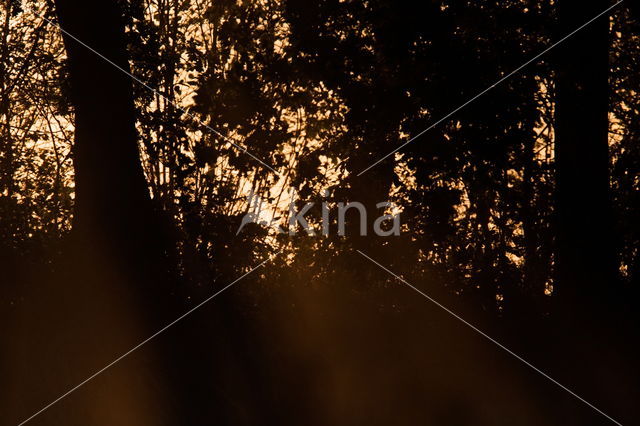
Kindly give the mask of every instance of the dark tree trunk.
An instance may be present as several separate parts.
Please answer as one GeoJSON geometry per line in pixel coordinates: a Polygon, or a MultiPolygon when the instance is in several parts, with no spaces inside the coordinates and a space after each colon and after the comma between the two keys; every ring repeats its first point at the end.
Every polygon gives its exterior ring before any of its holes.
{"type": "MultiPolygon", "coordinates": [[[[106,321],[105,331],[94,333],[103,340],[96,347],[114,347],[113,341],[138,326],[137,339],[129,339],[129,347],[119,345],[121,353],[176,318],[186,310],[166,272],[173,272],[173,259],[165,255],[173,241],[168,238],[166,223],[159,220],[161,213],[154,208],[143,173],[137,141],[132,80],[124,71],[129,72],[125,30],[117,0],[55,0],[60,23],[66,32],[64,39],[67,51],[76,126],[74,152],[76,202],[73,247],[63,269],[69,270],[64,289],[72,305],[99,306],[94,310],[106,321]],[[131,326],[111,327],[113,319],[131,326]],[[111,339],[102,337],[107,333],[115,335],[111,339]]],[[[234,353],[244,337],[238,327],[223,326],[223,313],[213,310],[209,315],[191,316],[187,325],[179,331],[177,326],[150,343],[147,357],[158,361],[147,371],[152,378],[142,384],[141,398],[147,398],[156,408],[139,406],[140,416],[152,419],[142,423],[126,412],[118,413],[119,421],[128,424],[201,424],[247,414],[224,402],[224,397],[236,401],[252,396],[254,390],[246,385],[241,357],[234,353]],[[228,336],[222,343],[202,336],[228,336]]],[[[105,399],[111,403],[122,397],[116,392],[106,392],[105,399]]],[[[129,370],[128,377],[137,377],[139,372],[129,370]]],[[[73,333],[85,336],[87,331],[73,333]]]]}
{"type": "MultiPolygon", "coordinates": [[[[609,18],[603,17],[585,28],[564,43],[558,51],[555,154],[556,158],[556,202],[557,248],[555,261],[557,277],[556,289],[561,301],[578,304],[583,298],[594,299],[604,292],[611,293],[615,279],[615,262],[609,188],[608,134],[609,90],[609,18]]],[[[561,0],[558,5],[561,33],[567,34],[605,10],[611,3],[606,0],[587,2],[576,0],[561,0]]]]}
{"type": "Polygon", "coordinates": [[[80,40],[128,72],[129,68],[123,24],[116,0],[96,0],[89,2],[78,0],[56,0],[56,8],[61,26],[68,32],[64,37],[68,58],[73,103],[75,111],[75,143],[73,152],[76,182],[76,201],[74,226],[77,232],[119,246],[123,239],[130,244],[145,238],[144,228],[151,214],[151,202],[140,161],[136,135],[132,79],[73,38],[80,40]]]}
{"type": "MultiPolygon", "coordinates": [[[[11,415],[26,416],[47,400],[68,389],[134,346],[166,323],[166,317],[176,317],[171,311],[171,299],[163,278],[162,248],[156,235],[161,234],[144,177],[137,145],[133,91],[131,78],[98,55],[102,55],[125,70],[129,71],[124,27],[117,0],[56,0],[55,4],[68,58],[69,83],[75,115],[75,139],[73,149],[75,176],[75,212],[71,242],[53,268],[56,272],[39,280],[36,295],[29,295],[29,309],[17,324],[17,338],[26,339],[21,346],[10,354],[16,366],[16,374],[6,378],[15,394],[27,402],[12,409],[11,415]],[[48,367],[35,384],[21,377],[30,365],[48,367]],[[42,350],[57,354],[42,361],[42,350]],[[29,389],[42,389],[38,395],[29,389]]],[[[75,405],[53,407],[42,414],[51,423],[79,424],[97,426],[109,424],[175,424],[175,419],[186,404],[180,399],[184,389],[180,380],[170,376],[168,366],[177,364],[176,355],[157,346],[127,365],[124,361],[95,380],[102,380],[102,386],[78,388],[75,405]]]]}

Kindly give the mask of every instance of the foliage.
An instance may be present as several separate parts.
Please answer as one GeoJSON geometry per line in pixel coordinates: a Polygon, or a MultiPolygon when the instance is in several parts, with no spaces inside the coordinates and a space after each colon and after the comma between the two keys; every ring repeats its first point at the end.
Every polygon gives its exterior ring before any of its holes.
{"type": "MultiPolygon", "coordinates": [[[[556,12],[551,1],[512,0],[503,2],[424,1],[411,6],[392,0],[349,1],[263,0],[123,0],[132,71],[141,84],[134,84],[142,160],[152,197],[175,231],[175,245],[184,279],[195,285],[245,269],[281,247],[292,253],[280,267],[319,281],[338,281],[345,264],[351,265],[348,275],[366,277],[372,288],[388,281],[353,267],[344,257],[356,247],[391,254],[388,265],[445,284],[452,293],[471,296],[489,311],[501,312],[527,299],[536,301],[553,293],[554,56],[544,56],[450,117],[449,113],[508,74],[557,39],[554,27],[556,12]],[[393,199],[403,211],[404,236],[392,241],[350,238],[279,237],[256,225],[235,236],[242,216],[252,208],[246,196],[253,192],[274,206],[272,218],[285,224],[292,189],[300,202],[364,201],[368,204],[393,199]],[[359,178],[356,174],[435,122],[437,126],[359,178]],[[246,150],[278,171],[279,176],[242,151],[246,150]]],[[[58,32],[15,2],[2,13],[0,87],[1,161],[0,228],[3,244],[16,248],[27,241],[61,237],[70,228],[74,179],[71,167],[72,114],[64,87],[64,54],[58,32]]],[[[616,16],[612,49],[612,112],[611,179],[616,208],[621,273],[630,282],[640,277],[640,231],[637,225],[639,176],[637,59],[639,50],[637,23],[624,11],[616,16]]],[[[319,208],[309,214],[319,222],[319,208]]],[[[45,11],[37,1],[28,4],[45,11]]]]}

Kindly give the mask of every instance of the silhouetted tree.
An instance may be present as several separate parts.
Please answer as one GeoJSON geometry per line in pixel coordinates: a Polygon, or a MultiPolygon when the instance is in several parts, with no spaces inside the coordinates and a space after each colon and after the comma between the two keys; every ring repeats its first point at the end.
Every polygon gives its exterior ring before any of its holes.
{"type": "MultiPolygon", "coordinates": [[[[557,52],[558,63],[556,93],[555,140],[557,232],[557,255],[555,263],[558,280],[558,291],[568,304],[579,304],[578,300],[613,294],[616,288],[615,250],[613,240],[609,169],[609,54],[610,40],[609,33],[610,21],[605,18],[594,22],[567,41],[557,52]]],[[[569,33],[607,8],[609,1],[589,2],[563,1],[558,4],[559,21],[562,32],[569,33]]]]}
{"type": "Polygon", "coordinates": [[[121,13],[116,2],[111,0],[101,0],[90,3],[72,0],[58,0],[55,5],[60,24],[67,31],[63,35],[68,56],[71,97],[75,115],[75,138],[73,155],[75,172],[76,192],[74,227],[84,238],[95,239],[98,244],[104,244],[117,251],[129,246],[139,244],[150,235],[145,233],[152,212],[149,194],[142,170],[138,149],[131,78],[125,73],[130,72],[121,13]],[[119,70],[76,40],[77,38],[124,70],[119,70]]]}

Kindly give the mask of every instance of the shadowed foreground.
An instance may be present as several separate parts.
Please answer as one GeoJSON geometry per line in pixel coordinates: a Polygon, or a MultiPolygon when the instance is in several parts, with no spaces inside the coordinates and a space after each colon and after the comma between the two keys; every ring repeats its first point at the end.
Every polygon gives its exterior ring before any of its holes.
{"type": "MultiPolygon", "coordinates": [[[[399,284],[363,292],[366,282],[318,283],[299,279],[271,284],[266,291],[260,279],[248,277],[213,301],[32,420],[32,425],[218,425],[351,425],[355,424],[404,425],[607,425],[608,420],[408,288],[399,284]]],[[[153,317],[142,317],[132,293],[114,291],[113,282],[122,279],[110,269],[93,265],[80,284],[62,274],[29,297],[2,322],[10,327],[11,345],[3,351],[2,425],[15,425],[147,337],[172,319],[168,310],[153,317]]],[[[548,322],[549,334],[542,336],[523,329],[494,336],[525,356],[528,360],[624,424],[632,424],[635,414],[630,403],[637,394],[637,370],[627,369],[633,363],[616,355],[615,341],[599,339],[598,332],[575,333],[561,344],[554,337],[569,334],[548,322]]],[[[488,330],[497,328],[436,291],[435,283],[414,283],[449,304],[469,320],[488,330]]]]}

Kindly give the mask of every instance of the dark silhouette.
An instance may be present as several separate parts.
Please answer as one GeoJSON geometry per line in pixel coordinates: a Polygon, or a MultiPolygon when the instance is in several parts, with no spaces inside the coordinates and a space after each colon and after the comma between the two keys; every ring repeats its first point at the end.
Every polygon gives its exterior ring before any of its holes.
{"type": "MultiPolygon", "coordinates": [[[[611,296],[620,290],[616,284],[616,256],[613,236],[614,232],[609,185],[609,53],[610,49],[609,22],[604,19],[592,24],[563,45],[557,52],[558,66],[556,113],[556,141],[555,145],[557,216],[557,244],[556,267],[558,279],[557,291],[569,306],[580,306],[580,300],[596,299],[611,296]]],[[[567,34],[609,6],[609,1],[591,2],[588,7],[578,2],[564,1],[559,6],[559,19],[561,32],[567,34]]]]}
{"type": "Polygon", "coordinates": [[[0,354],[0,424],[16,424],[38,413],[28,424],[103,425],[293,425],[306,424],[561,425],[610,424],[609,415],[626,426],[637,418],[637,315],[632,308],[640,274],[640,201],[637,177],[640,173],[639,30],[637,5],[623,4],[504,81],[498,80],[611,5],[609,1],[360,1],[104,0],[0,1],[0,264],[4,276],[0,296],[0,327],[7,346],[0,354]],[[401,236],[361,235],[357,211],[347,215],[346,236],[338,235],[337,214],[329,216],[329,235],[280,234],[253,222],[237,231],[246,213],[254,214],[250,194],[270,206],[257,219],[287,226],[290,204],[316,203],[306,216],[313,227],[323,222],[321,203],[361,202],[367,208],[368,230],[380,213],[375,204],[392,200],[401,212],[401,236]],[[606,413],[599,413],[356,253],[363,251],[606,413]],[[57,398],[273,254],[274,259],[61,400],[57,398]],[[360,172],[436,122],[433,128],[359,177],[360,172]],[[279,172],[278,176],[246,153],[243,148],[279,172]],[[60,23],[63,34],[38,16],[60,23]],[[492,89],[458,109],[488,87],[492,89]]]}

